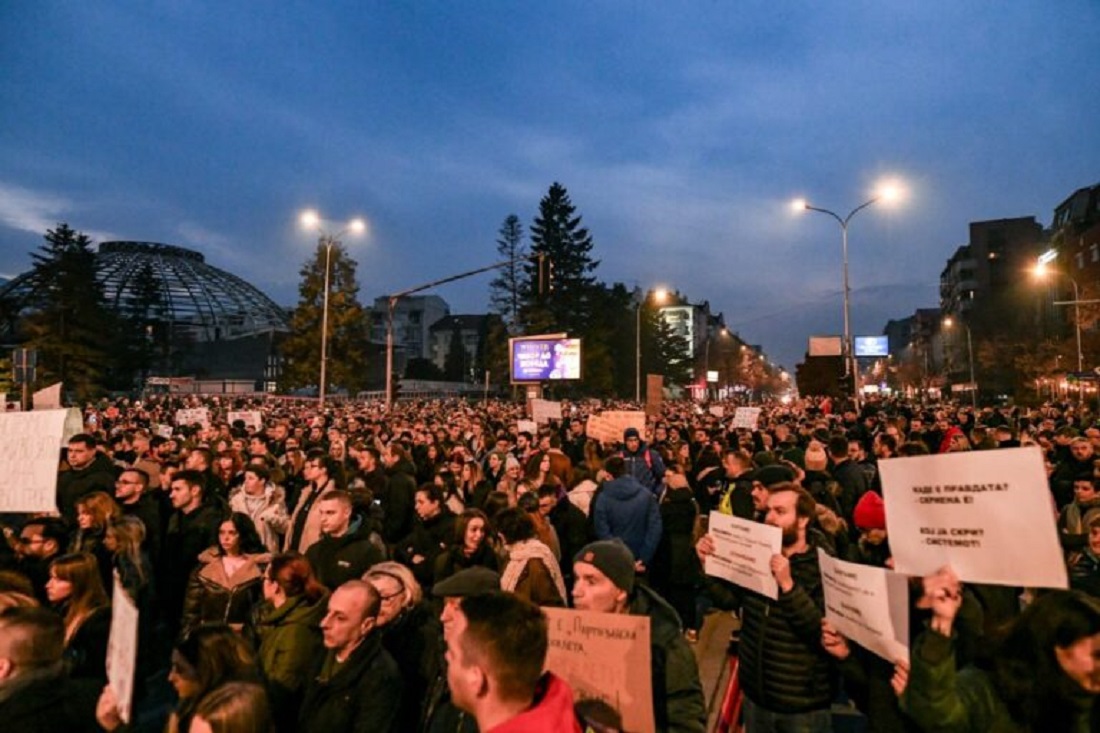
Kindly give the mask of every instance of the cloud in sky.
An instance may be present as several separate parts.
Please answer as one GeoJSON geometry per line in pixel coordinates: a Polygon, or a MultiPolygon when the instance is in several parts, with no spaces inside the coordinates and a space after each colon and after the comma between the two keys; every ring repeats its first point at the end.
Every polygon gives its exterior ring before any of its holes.
{"type": "MultiPolygon", "coordinates": [[[[911,194],[894,212],[875,206],[853,222],[850,254],[854,328],[867,334],[936,301],[939,270],[976,220],[1033,215],[1048,223],[1052,208],[1075,188],[1100,180],[1100,102],[1100,72],[1094,60],[1100,8],[1089,0],[1021,0],[996,9],[936,0],[916,4],[724,3],[640,4],[627,2],[526,4],[198,3],[155,5],[126,0],[108,4],[7,3],[0,6],[0,108],[6,128],[0,142],[0,271],[20,271],[44,230],[62,220],[85,232],[192,246],[287,304],[295,301],[298,271],[316,241],[294,225],[298,210],[312,204],[334,219],[364,214],[371,222],[371,236],[347,244],[358,262],[363,299],[492,262],[499,223],[512,212],[529,224],[550,182],[562,181],[595,238],[600,278],[645,286],[659,281],[711,306],[790,368],[801,356],[807,334],[840,330],[840,251],[838,227],[821,216],[793,216],[786,204],[796,194],[843,213],[861,202],[884,173],[904,176],[911,194]]],[[[441,290],[457,313],[484,310],[488,276],[441,290]]]]}

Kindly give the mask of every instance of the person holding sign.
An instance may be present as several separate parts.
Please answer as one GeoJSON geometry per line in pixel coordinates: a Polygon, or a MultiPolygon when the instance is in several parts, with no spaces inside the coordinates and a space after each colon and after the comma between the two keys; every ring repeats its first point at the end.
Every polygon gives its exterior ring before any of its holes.
{"type": "Polygon", "coordinates": [[[1100,601],[1075,591],[1055,591],[1042,595],[1002,631],[982,665],[956,670],[954,624],[963,600],[961,585],[949,566],[924,579],[922,605],[931,609],[932,617],[928,629],[920,635],[913,646],[910,669],[901,702],[903,710],[924,730],[947,730],[961,733],[995,731],[1095,731],[1100,723],[1100,611],[1100,601]]]}
{"type": "Polygon", "coordinates": [[[668,603],[647,586],[636,583],[635,560],[629,548],[619,539],[591,542],[574,557],[574,585],[572,593],[575,608],[579,610],[649,616],[651,623],[651,648],[654,718],[658,730],[679,733],[704,732],[706,723],[706,709],[695,656],[682,633],[680,619],[668,603]]]}
{"type": "MultiPolygon", "coordinates": [[[[778,586],[778,600],[744,590],[734,591],[743,615],[739,647],[739,682],[745,694],[745,733],[790,729],[825,733],[832,730],[830,707],[834,693],[830,661],[821,643],[821,626],[824,615],[824,599],[817,554],[818,546],[833,554],[832,544],[823,533],[809,526],[816,514],[816,504],[810,494],[793,482],[769,485],[764,522],[782,529],[782,553],[772,556],[771,569],[778,586]]],[[[696,548],[702,559],[714,552],[714,541],[709,535],[702,538],[696,548]]],[[[723,600],[721,591],[714,593],[716,603],[723,600]]]]}

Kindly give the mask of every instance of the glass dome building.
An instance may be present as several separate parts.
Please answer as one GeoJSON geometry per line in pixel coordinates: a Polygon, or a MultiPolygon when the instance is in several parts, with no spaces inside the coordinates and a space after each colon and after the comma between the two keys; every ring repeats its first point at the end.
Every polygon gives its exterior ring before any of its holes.
{"type": "MultiPolygon", "coordinates": [[[[202,253],[182,247],[151,242],[109,241],[100,244],[96,256],[98,277],[104,288],[108,304],[120,311],[132,311],[138,300],[153,292],[159,295],[158,318],[168,324],[174,337],[185,338],[198,342],[217,341],[274,332],[282,332],[288,329],[288,314],[257,288],[237,276],[206,263],[202,253]]],[[[34,284],[29,271],[0,288],[0,298],[10,298],[21,306],[32,306],[34,299],[34,284]]]]}

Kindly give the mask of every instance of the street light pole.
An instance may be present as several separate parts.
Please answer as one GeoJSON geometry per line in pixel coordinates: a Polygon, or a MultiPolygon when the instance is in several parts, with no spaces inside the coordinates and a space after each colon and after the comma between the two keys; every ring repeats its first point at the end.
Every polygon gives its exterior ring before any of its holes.
{"type": "MultiPolygon", "coordinates": [[[[975,368],[972,344],[972,334],[968,323],[962,320],[962,324],[965,329],[968,358],[969,375],[972,409],[976,411],[977,384],[975,377],[975,368]]],[[[950,329],[954,324],[954,319],[948,317],[943,320],[943,324],[950,329]]]]}
{"type": "MultiPolygon", "coordinates": [[[[643,294],[636,307],[636,370],[635,381],[636,385],[635,396],[635,402],[640,404],[641,400],[641,313],[642,307],[646,301],[648,294],[643,294]]],[[[665,289],[659,289],[652,291],[652,296],[655,302],[659,302],[663,301],[666,293],[665,289]]]]}
{"type": "Polygon", "coordinates": [[[333,235],[323,228],[323,221],[317,212],[308,209],[299,216],[302,226],[319,231],[319,244],[325,248],[325,262],[320,357],[320,368],[318,392],[318,408],[324,408],[327,388],[327,353],[331,260],[332,248],[340,244],[340,237],[348,233],[362,233],[365,229],[365,224],[362,219],[351,219],[345,228],[333,235]]]}
{"type": "Polygon", "coordinates": [[[1072,304],[1074,308],[1075,333],[1077,357],[1077,364],[1079,391],[1079,396],[1083,401],[1084,389],[1083,384],[1080,380],[1080,375],[1084,371],[1084,367],[1081,332],[1080,309],[1081,302],[1079,286],[1075,278],[1068,273],[1064,271],[1047,267],[1044,261],[1040,261],[1035,267],[1034,274],[1041,278],[1048,272],[1059,275],[1069,280],[1073,287],[1074,297],[1073,301],[1054,301],[1053,305],[1065,305],[1072,304]]]}

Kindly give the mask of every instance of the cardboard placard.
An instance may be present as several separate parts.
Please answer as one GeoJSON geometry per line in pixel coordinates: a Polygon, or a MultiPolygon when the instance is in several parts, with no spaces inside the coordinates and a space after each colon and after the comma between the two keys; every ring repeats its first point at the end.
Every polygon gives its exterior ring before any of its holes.
{"type": "Polygon", "coordinates": [[[199,424],[204,428],[209,427],[209,409],[204,407],[177,410],[175,420],[177,426],[191,426],[195,424],[199,424]]]}
{"type": "Polygon", "coordinates": [[[258,432],[263,430],[263,419],[261,411],[230,411],[227,415],[227,421],[231,425],[238,420],[244,422],[245,426],[258,432]]]}
{"type": "Polygon", "coordinates": [[[56,494],[59,458],[58,447],[61,443],[69,410],[61,410],[0,413],[0,488],[0,513],[8,512],[27,513],[57,511],[56,494]]]}
{"type": "Polygon", "coordinates": [[[62,383],[58,382],[50,386],[37,391],[33,393],[32,400],[33,408],[38,410],[62,409],[61,395],[62,383]]]}
{"type": "Polygon", "coordinates": [[[957,452],[938,455],[893,458],[879,462],[886,508],[887,528],[897,573],[926,576],[949,564],[961,581],[1013,586],[1067,588],[1067,572],[1056,529],[1055,509],[1039,447],[1032,446],[984,451],[957,452]]]}
{"type": "Polygon", "coordinates": [[[531,420],[517,420],[517,433],[529,432],[533,437],[538,435],[538,427],[535,421],[531,420]]]}
{"type": "Polygon", "coordinates": [[[547,424],[552,420],[562,420],[562,404],[558,401],[551,401],[539,399],[533,399],[531,402],[532,418],[535,423],[542,425],[547,424]]]}
{"type": "Polygon", "coordinates": [[[546,668],[566,680],[573,689],[576,703],[588,700],[597,700],[611,707],[622,717],[622,730],[634,733],[654,733],[655,729],[651,676],[650,617],[553,608],[542,608],[548,619],[549,639],[546,668]]]}
{"type": "Polygon", "coordinates": [[[758,407],[737,407],[731,426],[732,429],[741,429],[741,428],[753,430],[757,428],[759,417],[762,409],[758,407]]]}
{"type": "Polygon", "coordinates": [[[646,416],[644,411],[608,411],[590,416],[586,427],[586,435],[603,443],[610,444],[622,442],[625,430],[630,427],[636,428],[644,439],[646,432],[646,416]]]}

